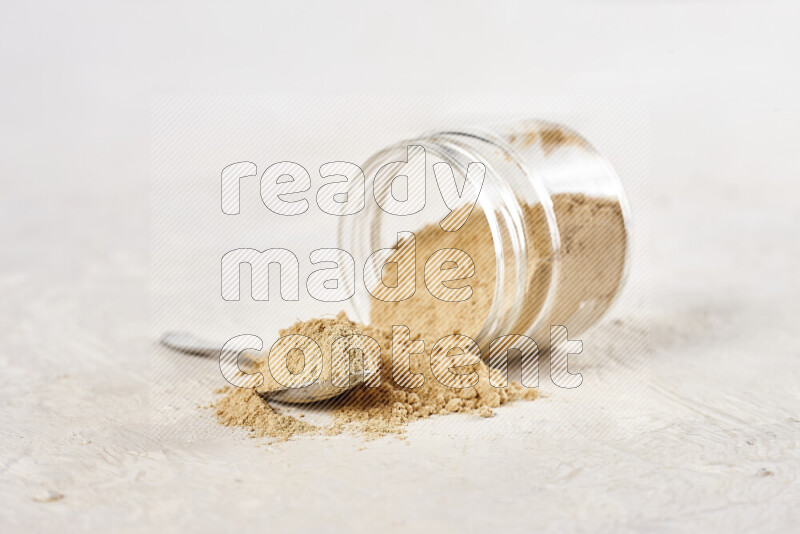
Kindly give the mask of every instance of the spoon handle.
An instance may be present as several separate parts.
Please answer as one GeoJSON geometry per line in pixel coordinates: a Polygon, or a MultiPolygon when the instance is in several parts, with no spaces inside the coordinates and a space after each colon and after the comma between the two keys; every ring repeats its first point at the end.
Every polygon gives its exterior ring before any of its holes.
{"type": "Polygon", "coordinates": [[[163,345],[174,350],[194,355],[212,357],[218,357],[224,344],[215,344],[200,338],[190,333],[177,331],[170,331],[162,335],[160,342],[163,345]]]}

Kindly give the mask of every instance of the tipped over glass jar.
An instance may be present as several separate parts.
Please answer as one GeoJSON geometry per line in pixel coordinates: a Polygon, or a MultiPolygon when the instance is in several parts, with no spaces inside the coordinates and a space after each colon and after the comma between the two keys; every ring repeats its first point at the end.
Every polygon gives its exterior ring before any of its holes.
{"type": "Polygon", "coordinates": [[[362,167],[366,178],[366,191],[373,191],[376,202],[366,202],[363,212],[339,219],[339,245],[353,254],[357,265],[366,265],[352,302],[356,319],[366,323],[404,325],[420,336],[459,333],[474,338],[482,348],[501,335],[522,334],[534,339],[541,348],[549,345],[550,325],[564,325],[573,339],[601,320],[622,290],[629,266],[629,206],[616,172],[605,158],[576,132],[555,123],[528,120],[497,126],[434,132],[394,144],[373,155],[362,167]],[[424,206],[414,213],[394,214],[381,207],[422,193],[409,178],[412,153],[409,147],[423,147],[424,206]],[[471,164],[479,163],[485,172],[476,203],[467,193],[471,164]],[[458,195],[444,195],[437,182],[449,179],[454,182],[458,195]],[[374,262],[375,250],[395,250],[379,262],[374,262]],[[399,291],[399,287],[413,282],[413,291],[399,291]],[[470,258],[457,255],[454,250],[464,251],[470,258]],[[456,299],[443,299],[442,295],[457,295],[456,299]]]}

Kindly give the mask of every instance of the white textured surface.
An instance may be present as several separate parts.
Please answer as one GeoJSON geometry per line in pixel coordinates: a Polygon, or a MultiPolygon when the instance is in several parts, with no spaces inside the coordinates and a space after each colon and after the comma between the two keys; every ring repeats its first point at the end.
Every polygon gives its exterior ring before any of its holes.
{"type": "MultiPolygon", "coordinates": [[[[345,7],[255,15],[232,6],[173,5],[147,9],[69,4],[4,6],[0,22],[2,46],[2,101],[3,189],[0,233],[3,237],[0,363],[4,380],[0,393],[0,529],[7,531],[189,530],[212,533],[232,529],[302,531],[325,525],[336,530],[494,530],[501,526],[520,531],[792,531],[800,518],[800,401],[797,329],[800,257],[797,169],[798,74],[795,68],[797,8],[786,2],[625,2],[601,7],[585,1],[559,12],[550,4],[526,9],[512,4],[448,12],[445,7],[365,8],[351,24],[345,7]],[[433,419],[412,426],[408,440],[311,439],[266,447],[217,426],[192,405],[178,406],[172,420],[200,426],[193,442],[154,435],[151,405],[148,236],[149,95],[158,93],[302,91],[415,92],[424,87],[441,92],[638,93],[650,97],[651,164],[650,255],[636,259],[652,287],[647,370],[624,370],[624,346],[595,355],[580,392],[507,408],[488,421],[459,417],[433,419]],[[427,55],[458,39],[466,49],[440,65],[427,55]],[[626,388],[603,386],[645,373],[650,378],[626,388]],[[480,24],[480,42],[465,42],[464,28],[480,24]],[[417,39],[385,22],[399,17],[398,28],[417,27],[417,39]],[[303,73],[279,78],[274,73],[300,65],[303,73]],[[307,42],[289,45],[293,26],[307,42]],[[344,27],[334,31],[328,24],[336,15],[344,27]]],[[[601,328],[642,328],[621,315],[601,328]]]]}

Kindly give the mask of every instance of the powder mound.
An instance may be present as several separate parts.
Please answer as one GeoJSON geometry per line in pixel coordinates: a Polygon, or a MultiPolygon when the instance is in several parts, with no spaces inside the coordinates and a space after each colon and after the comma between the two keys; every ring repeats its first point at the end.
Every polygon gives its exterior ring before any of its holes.
{"type": "MultiPolygon", "coordinates": [[[[244,427],[255,437],[269,437],[283,441],[293,436],[318,431],[315,427],[291,416],[282,414],[270,405],[262,395],[289,385],[298,385],[310,382],[318,376],[320,380],[328,380],[332,377],[330,351],[331,345],[335,340],[358,332],[353,322],[338,319],[316,319],[304,322],[297,322],[288,328],[278,331],[281,338],[294,335],[304,336],[316,342],[322,354],[320,359],[308,361],[301,350],[274,350],[256,360],[254,365],[247,369],[248,373],[260,372],[264,378],[263,384],[253,389],[229,387],[223,389],[224,395],[214,405],[219,422],[224,425],[244,427]]],[[[361,360],[354,358],[351,369],[363,368],[361,360]]]]}
{"type": "MultiPolygon", "coordinates": [[[[481,360],[458,368],[459,374],[477,373],[478,381],[475,386],[461,389],[450,388],[440,383],[431,371],[429,347],[437,340],[426,340],[426,352],[411,355],[411,372],[421,374],[425,380],[419,388],[401,387],[392,379],[391,329],[361,325],[349,320],[343,312],[335,318],[299,322],[279,332],[281,336],[296,334],[304,335],[316,341],[323,353],[323,366],[322,377],[330,376],[331,344],[340,337],[355,334],[365,334],[378,341],[381,347],[381,381],[378,387],[358,387],[338,397],[315,404],[329,409],[333,416],[333,423],[324,427],[316,427],[289,415],[283,414],[261,394],[279,386],[270,375],[267,356],[257,360],[255,366],[265,377],[265,383],[255,389],[227,388],[214,406],[217,418],[222,425],[244,427],[255,437],[269,437],[283,441],[300,434],[317,433],[332,435],[355,431],[368,439],[389,434],[403,434],[407,424],[418,419],[453,413],[470,413],[483,417],[491,417],[493,408],[517,399],[536,399],[539,390],[526,388],[514,382],[505,388],[495,388],[490,383],[490,376],[496,384],[500,377],[481,360]]],[[[287,366],[294,372],[301,371],[302,359],[297,350],[287,356],[287,366]]],[[[353,367],[358,370],[361,357],[352,357],[353,367]]]]}
{"type": "MultiPolygon", "coordinates": [[[[322,381],[330,381],[333,375],[332,368],[331,345],[338,339],[360,333],[356,325],[343,317],[335,319],[314,319],[303,322],[299,321],[287,328],[279,330],[280,339],[269,353],[269,357],[264,357],[256,361],[254,370],[262,373],[265,382],[256,389],[263,392],[311,383],[318,379],[322,381]],[[303,351],[294,348],[296,343],[303,347],[303,351]],[[317,358],[312,354],[318,351],[317,358]]],[[[351,371],[363,369],[363,360],[359,358],[351,358],[351,371]]]]}

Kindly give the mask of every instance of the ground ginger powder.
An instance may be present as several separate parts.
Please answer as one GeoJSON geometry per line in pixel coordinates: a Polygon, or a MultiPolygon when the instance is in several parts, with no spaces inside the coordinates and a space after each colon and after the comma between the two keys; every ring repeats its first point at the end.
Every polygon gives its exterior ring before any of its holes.
{"type": "MultiPolygon", "coordinates": [[[[378,341],[381,347],[381,382],[379,387],[369,388],[363,385],[315,405],[329,409],[333,417],[332,425],[318,427],[282,413],[278,403],[270,404],[262,394],[279,386],[270,375],[266,356],[256,362],[255,369],[262,372],[266,382],[254,389],[228,387],[213,406],[220,424],[246,428],[252,436],[286,440],[301,434],[335,434],[354,432],[369,438],[393,434],[402,435],[408,423],[435,415],[462,413],[491,417],[494,408],[515,400],[534,400],[539,392],[511,381],[506,388],[495,388],[490,383],[504,382],[482,361],[459,367],[457,375],[476,372],[479,378],[475,386],[459,389],[446,387],[438,381],[431,370],[430,351],[436,341],[451,334],[463,334],[474,338],[490,310],[494,287],[495,255],[485,215],[477,208],[458,232],[445,232],[435,223],[415,232],[418,258],[427,258],[433,251],[443,248],[460,248],[471,256],[475,264],[476,276],[468,281],[474,292],[469,300],[455,304],[441,301],[422,290],[406,301],[388,303],[377,300],[373,303],[369,326],[351,322],[343,312],[334,318],[320,318],[297,323],[279,332],[281,336],[300,334],[314,339],[323,351],[322,379],[330,377],[331,344],[340,337],[352,334],[365,334],[378,341]],[[392,378],[392,324],[404,324],[411,329],[412,340],[425,340],[425,353],[411,355],[411,372],[423,374],[424,382],[418,389],[399,386],[392,378]]],[[[595,302],[595,313],[601,314],[610,304],[622,279],[625,261],[626,240],[622,215],[615,201],[575,194],[559,194],[552,198],[562,240],[561,270],[570,282],[570,292],[552,311],[552,318],[566,320],[587,299],[595,302]],[[591,266],[592,277],[584,276],[591,266]]],[[[518,324],[523,326],[536,315],[544,299],[553,259],[547,245],[548,236],[541,207],[525,206],[525,217],[529,240],[528,263],[529,298],[518,324]]],[[[298,373],[303,367],[303,355],[296,351],[285,356],[286,368],[292,373],[298,373]]],[[[360,357],[351,358],[351,370],[364,368],[360,357]]]]}

